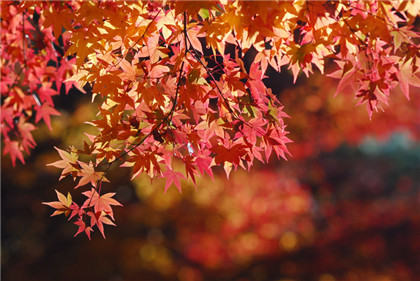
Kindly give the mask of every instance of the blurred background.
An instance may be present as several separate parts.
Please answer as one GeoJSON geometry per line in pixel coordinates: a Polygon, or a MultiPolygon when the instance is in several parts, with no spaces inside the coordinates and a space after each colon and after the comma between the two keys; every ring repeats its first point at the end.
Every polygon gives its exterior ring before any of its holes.
{"type": "Polygon", "coordinates": [[[364,106],[357,107],[352,92],[333,97],[337,85],[335,81],[316,74],[309,79],[300,76],[296,85],[292,85],[292,77],[284,70],[281,75],[271,74],[267,83],[279,97],[290,117],[286,122],[293,143],[289,146],[292,156],[288,161],[271,159],[270,164],[254,166],[249,173],[239,169],[227,180],[222,169],[215,171],[214,182],[208,177],[197,178],[197,191],[190,182],[182,181],[182,195],[173,187],[164,195],[164,180],[152,181],[143,175],[132,182],[130,169],[114,167],[108,177],[112,184],[103,184],[106,192],[117,192],[115,198],[125,206],[114,208],[117,227],[106,227],[107,240],[96,229],[90,242],[83,234],[73,238],[77,228],[62,216],[49,217],[53,210],[40,203],[56,200],[54,188],[65,194],[75,186],[69,177],[58,183],[60,170],[46,165],[60,158],[53,147],[67,148],[70,143],[80,148],[83,143],[83,132],[92,132],[93,128],[83,123],[94,118],[98,106],[89,102],[91,97],[75,92],[54,100],[62,116],[52,119],[52,132],[44,124],[33,134],[38,145],[25,164],[12,167],[10,158],[1,157],[1,190],[2,280],[82,280],[122,281],[127,280],[163,280],[199,281],[214,280],[261,281],[411,281],[420,280],[420,94],[418,89],[412,89],[410,102],[397,89],[392,95],[389,107],[383,112],[374,113],[371,121],[364,106]]]}

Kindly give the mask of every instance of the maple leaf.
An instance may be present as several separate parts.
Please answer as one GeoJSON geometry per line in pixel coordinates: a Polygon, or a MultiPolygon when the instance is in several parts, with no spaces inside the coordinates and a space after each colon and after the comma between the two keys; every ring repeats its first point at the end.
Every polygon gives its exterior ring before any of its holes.
{"type": "Polygon", "coordinates": [[[69,208],[70,208],[71,212],[71,213],[68,219],[69,220],[71,219],[77,215],[80,217],[82,217],[84,213],[84,209],[79,207],[79,205],[74,202],[72,202],[72,203],[69,208]]]}
{"type": "Polygon", "coordinates": [[[236,144],[229,148],[227,148],[223,145],[219,145],[212,147],[211,151],[216,154],[215,159],[216,164],[220,164],[226,162],[232,163],[238,165],[241,158],[246,152],[246,151],[243,145],[239,144],[236,144]]]}
{"type": "Polygon", "coordinates": [[[413,70],[414,68],[413,64],[413,60],[411,57],[410,59],[400,66],[400,70],[397,74],[398,79],[399,77],[400,87],[407,98],[409,98],[409,85],[415,86],[416,87],[420,87],[420,79],[413,70]]]}
{"type": "Polygon", "coordinates": [[[16,158],[18,158],[21,162],[21,163],[25,164],[25,161],[18,141],[12,141],[9,139],[4,139],[4,143],[5,145],[3,151],[3,155],[5,155],[8,153],[9,153],[12,161],[12,165],[15,166],[16,162],[16,158]]]}
{"type": "Polygon", "coordinates": [[[61,10],[56,11],[52,6],[50,10],[45,8],[44,13],[45,18],[44,25],[45,27],[49,27],[52,26],[54,31],[54,36],[58,39],[61,34],[63,29],[70,30],[72,29],[71,21],[73,16],[70,10],[66,9],[67,5],[63,5],[61,9],[61,10]]]}
{"type": "Polygon", "coordinates": [[[56,147],[54,147],[58,152],[62,159],[62,160],[57,161],[46,165],[48,166],[52,166],[63,169],[59,180],[71,173],[79,171],[79,164],[77,163],[78,157],[78,155],[74,149],[73,150],[72,148],[70,153],[60,149],[56,147]]]}
{"type": "Polygon", "coordinates": [[[44,120],[50,131],[52,130],[50,118],[50,116],[54,115],[57,116],[61,115],[58,111],[46,103],[45,103],[41,105],[43,106],[35,106],[36,113],[35,122],[37,123],[42,119],[44,120]]]}
{"type": "Polygon", "coordinates": [[[91,235],[89,234],[93,231],[91,227],[86,225],[86,223],[80,218],[73,224],[78,225],[79,228],[74,236],[75,237],[79,234],[84,231],[87,236],[88,236],[89,240],[91,240],[91,235]]]}
{"type": "MultiPolygon", "coordinates": [[[[196,167],[195,169],[193,158],[193,157],[189,155],[184,158],[184,161],[186,172],[187,177],[190,176],[193,182],[195,187],[196,187],[195,174],[197,174],[196,167]]],[[[190,146],[187,147],[190,148],[190,146]]]]}
{"type": "Polygon", "coordinates": [[[41,203],[51,207],[57,209],[51,216],[55,216],[64,213],[66,217],[70,214],[71,210],[70,211],[70,207],[72,204],[72,197],[70,193],[68,193],[67,197],[65,196],[61,193],[56,190],[55,190],[59,201],[47,202],[45,202],[41,203]]]}
{"type": "Polygon", "coordinates": [[[199,171],[201,174],[203,176],[205,171],[213,180],[213,173],[211,168],[212,158],[207,154],[202,153],[204,152],[198,152],[197,155],[197,159],[196,157],[195,162],[199,171]]]}
{"type": "Polygon", "coordinates": [[[29,153],[29,149],[27,148],[33,148],[36,144],[31,133],[31,131],[35,130],[37,128],[32,124],[30,123],[25,121],[25,118],[21,117],[19,120],[18,127],[19,132],[22,138],[22,145],[26,152],[29,153]]]}
{"type": "Polygon", "coordinates": [[[94,206],[94,209],[95,213],[101,212],[103,211],[113,219],[114,219],[113,215],[113,211],[111,206],[123,206],[118,201],[112,198],[115,194],[116,193],[107,193],[100,196],[96,190],[92,188],[90,191],[83,192],[82,194],[83,194],[88,197],[83,206],[83,208],[94,206]]]}
{"type": "Polygon", "coordinates": [[[142,69],[138,70],[134,67],[127,61],[126,60],[122,60],[119,64],[123,71],[124,72],[119,75],[123,80],[134,81],[136,81],[140,75],[141,76],[143,73],[142,69]]]}
{"type": "Polygon", "coordinates": [[[91,220],[91,227],[92,227],[96,225],[100,231],[103,237],[105,238],[104,228],[103,224],[112,225],[116,226],[115,225],[107,216],[107,215],[104,211],[100,212],[92,212],[90,211],[86,213],[90,216],[91,220]]]}
{"type": "Polygon", "coordinates": [[[164,193],[166,193],[170,186],[173,184],[176,186],[180,193],[181,191],[182,193],[181,188],[180,179],[185,179],[185,176],[180,172],[173,171],[172,169],[169,169],[164,172],[163,171],[162,177],[165,178],[166,178],[165,188],[164,193]]]}
{"type": "Polygon", "coordinates": [[[99,181],[103,181],[110,182],[104,177],[104,173],[102,172],[95,171],[95,169],[93,166],[92,162],[89,162],[89,164],[84,163],[79,161],[80,166],[81,168],[79,172],[78,170],[78,176],[82,177],[81,178],[79,182],[76,186],[75,188],[86,185],[90,182],[95,188],[96,186],[99,181]]]}
{"type": "Polygon", "coordinates": [[[341,78],[336,90],[335,96],[339,93],[341,92],[347,87],[355,84],[357,70],[354,66],[353,68],[345,73],[344,74],[341,78]]]}
{"type": "Polygon", "coordinates": [[[47,104],[51,106],[54,104],[53,101],[52,97],[59,94],[58,93],[56,90],[55,90],[51,88],[52,83],[44,83],[41,88],[40,87],[37,91],[38,96],[39,95],[40,100],[42,104],[47,104]]]}
{"type": "Polygon", "coordinates": [[[60,65],[55,75],[55,81],[57,89],[57,91],[60,91],[61,87],[64,81],[65,90],[65,93],[68,94],[71,87],[74,86],[80,91],[85,94],[85,91],[74,81],[67,81],[66,78],[73,72],[74,66],[76,59],[74,58],[70,59],[64,58],[60,61],[60,65]]]}

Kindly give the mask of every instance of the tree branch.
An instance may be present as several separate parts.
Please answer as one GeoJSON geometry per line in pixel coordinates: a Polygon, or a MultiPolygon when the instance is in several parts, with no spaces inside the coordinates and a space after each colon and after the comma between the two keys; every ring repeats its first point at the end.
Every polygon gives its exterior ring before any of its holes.
{"type": "Polygon", "coordinates": [[[200,56],[193,46],[187,34],[187,40],[189,41],[191,46],[194,53],[194,55],[189,49],[188,51],[205,69],[208,74],[214,83],[219,95],[222,99],[226,107],[231,114],[238,120],[242,122],[251,128],[254,129],[261,134],[263,135],[266,133],[260,131],[252,125],[250,124],[239,115],[235,112],[233,110],[230,106],[228,100],[226,99],[217,83],[217,82],[211,70],[201,61],[200,56]]]}

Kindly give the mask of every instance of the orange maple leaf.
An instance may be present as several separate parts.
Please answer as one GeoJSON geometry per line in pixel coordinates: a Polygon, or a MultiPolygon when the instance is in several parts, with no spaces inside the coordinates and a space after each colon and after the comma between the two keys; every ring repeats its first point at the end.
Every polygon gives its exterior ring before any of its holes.
{"type": "Polygon", "coordinates": [[[72,198],[70,193],[68,193],[67,197],[65,196],[61,193],[56,190],[55,190],[59,201],[45,202],[41,204],[47,205],[53,208],[58,209],[50,216],[55,216],[64,213],[67,217],[71,211],[70,207],[72,203],[72,198]]]}
{"type": "Polygon", "coordinates": [[[58,168],[63,169],[62,173],[59,180],[71,173],[80,170],[77,168],[78,166],[77,162],[78,158],[78,154],[77,154],[75,149],[72,148],[70,153],[55,147],[62,159],[62,160],[57,161],[46,165],[49,166],[53,166],[58,168]]]}
{"type": "Polygon", "coordinates": [[[94,170],[96,169],[93,166],[92,162],[89,162],[89,164],[84,163],[79,161],[80,167],[81,165],[81,170],[79,171],[78,176],[82,176],[78,184],[75,188],[85,185],[90,182],[96,189],[96,187],[98,182],[100,181],[104,181],[109,182],[104,176],[104,172],[99,172],[94,170]]]}

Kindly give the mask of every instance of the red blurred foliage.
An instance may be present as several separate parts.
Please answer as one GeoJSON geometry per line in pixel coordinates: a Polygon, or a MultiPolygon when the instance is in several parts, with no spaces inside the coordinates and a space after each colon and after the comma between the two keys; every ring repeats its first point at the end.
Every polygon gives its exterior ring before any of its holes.
{"type": "Polygon", "coordinates": [[[350,93],[334,96],[337,83],[332,79],[323,77],[319,74],[315,74],[303,84],[286,90],[281,93],[280,100],[286,109],[286,113],[294,117],[285,121],[290,132],[290,138],[294,141],[289,146],[293,159],[303,159],[307,157],[313,157],[324,151],[332,151],[342,144],[357,145],[367,136],[371,136],[381,140],[386,140],[394,131],[408,132],[413,140],[420,140],[420,96],[418,91],[412,91],[409,101],[399,89],[395,89],[392,93],[392,97],[386,110],[373,114],[370,121],[368,114],[364,108],[355,107],[357,102],[350,93]]]}
{"type": "MultiPolygon", "coordinates": [[[[284,174],[277,174],[267,171],[253,173],[249,175],[237,172],[231,182],[223,182],[224,187],[213,187],[219,191],[204,204],[199,201],[197,203],[205,208],[201,213],[207,213],[205,220],[179,221],[179,236],[178,241],[183,251],[189,259],[209,269],[229,268],[237,264],[245,264],[255,259],[296,249],[313,235],[313,225],[309,218],[311,203],[310,193],[298,183],[295,179],[284,174]]],[[[198,192],[206,192],[204,189],[198,192]]]]}

